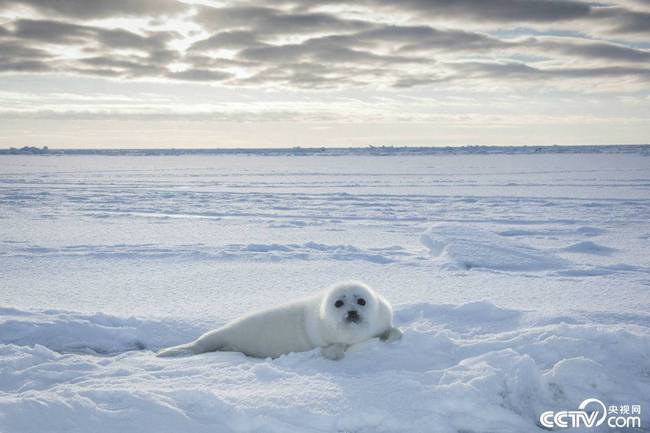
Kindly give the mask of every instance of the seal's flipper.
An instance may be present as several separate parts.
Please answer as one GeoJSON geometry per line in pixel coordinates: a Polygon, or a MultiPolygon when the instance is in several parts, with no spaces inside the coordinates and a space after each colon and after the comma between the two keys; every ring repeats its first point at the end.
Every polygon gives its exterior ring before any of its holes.
{"type": "Polygon", "coordinates": [[[158,352],[156,356],[161,357],[165,357],[186,356],[193,355],[195,352],[192,350],[191,345],[185,344],[186,345],[181,345],[163,349],[158,352]]]}
{"type": "Polygon", "coordinates": [[[347,348],[347,345],[339,343],[335,343],[321,348],[321,355],[326,358],[332,360],[339,360],[344,357],[344,353],[347,348]]]}
{"type": "Polygon", "coordinates": [[[380,340],[381,340],[388,343],[401,339],[401,338],[403,334],[401,330],[398,328],[394,327],[389,329],[385,332],[379,336],[380,340]]]}
{"type": "Polygon", "coordinates": [[[212,352],[220,350],[224,347],[222,336],[222,329],[218,329],[206,333],[202,335],[197,339],[189,343],[168,348],[160,351],[157,356],[161,357],[184,356],[209,352],[212,352]]]}

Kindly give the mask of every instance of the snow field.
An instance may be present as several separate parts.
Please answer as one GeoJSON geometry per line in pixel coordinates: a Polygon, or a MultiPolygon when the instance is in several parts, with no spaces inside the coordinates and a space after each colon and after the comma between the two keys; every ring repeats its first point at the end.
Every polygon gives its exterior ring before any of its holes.
{"type": "MultiPolygon", "coordinates": [[[[608,405],[641,405],[642,428],[650,426],[650,164],[646,149],[605,150],[580,148],[580,153],[529,154],[534,148],[490,154],[409,154],[384,149],[375,155],[340,152],[324,156],[263,153],[163,156],[152,154],[17,156],[0,156],[0,433],[114,432],[445,432],[461,433],[545,431],[537,424],[542,411],[574,410],[586,398],[598,398],[608,405]],[[262,360],[235,353],[213,353],[177,359],[155,358],[157,348],[182,343],[247,312],[303,296],[343,279],[363,279],[395,305],[395,322],[404,332],[403,340],[389,344],[373,340],[351,348],[341,362],[327,361],[315,351],[262,360]]],[[[612,431],[604,426],[579,432],[612,431]]]]}

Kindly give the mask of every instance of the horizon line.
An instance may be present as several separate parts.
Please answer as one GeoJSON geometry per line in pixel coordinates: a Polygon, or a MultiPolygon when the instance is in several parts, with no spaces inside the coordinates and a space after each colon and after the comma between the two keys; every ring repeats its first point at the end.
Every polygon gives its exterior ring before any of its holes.
{"type": "Polygon", "coordinates": [[[650,143],[624,143],[590,144],[520,144],[516,145],[510,144],[505,145],[493,144],[436,145],[415,146],[411,145],[378,145],[356,146],[292,146],[270,147],[86,147],[71,147],[29,146],[11,147],[0,148],[0,151],[19,150],[32,149],[36,150],[59,151],[102,151],[106,150],[125,151],[152,151],[161,150],[172,151],[177,150],[181,151],[202,150],[293,150],[367,150],[396,149],[451,149],[474,148],[562,148],[585,147],[637,147],[650,146],[650,143]]]}

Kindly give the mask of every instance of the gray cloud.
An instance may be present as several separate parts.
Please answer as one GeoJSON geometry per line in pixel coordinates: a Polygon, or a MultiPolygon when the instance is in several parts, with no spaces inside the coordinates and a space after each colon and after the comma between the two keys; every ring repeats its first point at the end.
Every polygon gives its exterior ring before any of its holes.
{"type": "Polygon", "coordinates": [[[443,30],[437,29],[427,26],[387,26],[360,33],[359,37],[363,39],[374,40],[386,42],[397,42],[403,44],[401,51],[413,51],[433,49],[456,50],[467,50],[471,49],[476,50],[497,48],[507,46],[507,43],[496,38],[483,34],[459,30],[443,30]]]}
{"type": "Polygon", "coordinates": [[[615,66],[584,68],[538,68],[521,63],[471,62],[454,63],[452,67],[465,78],[489,78],[493,79],[506,78],[512,78],[528,80],[530,79],[593,78],[610,78],[631,77],[639,79],[643,81],[650,81],[650,69],[646,68],[615,66]]]}
{"type": "Polygon", "coordinates": [[[280,65],[266,67],[259,72],[250,77],[237,81],[238,84],[249,85],[274,84],[281,84],[304,89],[317,89],[336,88],[366,84],[381,79],[390,79],[392,72],[384,67],[359,67],[352,65],[339,65],[333,66],[326,63],[311,63],[301,62],[299,63],[284,63],[280,65]]]}
{"type": "MultiPolygon", "coordinates": [[[[575,0],[429,0],[404,0],[397,2],[390,0],[360,0],[355,4],[362,4],[374,8],[379,7],[397,11],[408,11],[419,16],[430,16],[446,18],[503,22],[552,22],[577,19],[588,16],[591,10],[591,4],[575,0]]],[[[335,4],[340,5],[347,4],[346,0],[289,0],[282,3],[304,10],[310,10],[322,6],[335,4]]],[[[278,0],[269,0],[268,4],[277,4],[278,0]]]]}
{"type": "Polygon", "coordinates": [[[105,30],[97,31],[97,40],[105,46],[116,48],[126,48],[137,49],[145,51],[157,51],[165,49],[168,42],[178,36],[175,32],[161,32],[149,33],[145,37],[126,30],[120,29],[113,29],[111,30],[105,30]]]}
{"type": "Polygon", "coordinates": [[[538,50],[542,53],[560,53],[564,55],[594,60],[605,60],[629,62],[646,62],[650,61],[650,52],[616,44],[597,41],[582,40],[578,40],[574,38],[531,38],[520,44],[524,47],[538,50]]]}
{"type": "Polygon", "coordinates": [[[90,57],[79,59],[78,63],[92,68],[87,71],[92,74],[94,70],[100,70],[107,74],[113,73],[117,76],[128,77],[139,77],[146,76],[153,77],[162,75],[164,68],[141,59],[135,59],[132,57],[99,57],[90,57]]]}
{"type": "Polygon", "coordinates": [[[18,41],[0,41],[0,58],[6,59],[10,58],[31,59],[46,59],[50,56],[48,52],[40,49],[27,46],[18,41]]]}
{"type": "Polygon", "coordinates": [[[35,60],[18,60],[2,58],[0,61],[0,72],[44,72],[50,70],[48,64],[44,62],[35,60]]]}
{"type": "Polygon", "coordinates": [[[27,39],[56,44],[73,44],[82,43],[93,37],[95,33],[91,27],[83,26],[59,21],[47,20],[20,19],[13,22],[14,29],[12,33],[13,36],[20,39],[27,39]]]}
{"type": "Polygon", "coordinates": [[[27,46],[17,41],[0,41],[0,72],[43,72],[49,69],[48,63],[46,63],[49,59],[50,55],[45,51],[27,46]]]}
{"type": "MultiPolygon", "coordinates": [[[[620,5],[606,6],[571,0],[407,0],[400,2],[384,0],[359,0],[354,7],[369,7],[396,14],[401,22],[414,24],[390,25],[368,14],[318,11],[320,6],[331,5],[344,8],[348,3],[337,0],[307,0],[296,2],[278,0],[259,7],[237,1],[222,7],[195,6],[196,15],[189,17],[213,34],[193,43],[186,52],[174,49],[172,42],[185,36],[170,30],[156,30],[164,20],[146,29],[107,28],[95,25],[78,24],[61,18],[49,19],[22,17],[0,25],[0,72],[61,72],[123,78],[152,78],[251,86],[270,85],[317,89],[321,88],[370,85],[408,87],[474,80],[501,81],[544,78],[555,80],[581,78],[585,80],[627,77],[636,80],[647,80],[647,71],[644,66],[650,59],[650,52],[616,40],[598,39],[588,34],[569,37],[553,35],[504,37],[504,30],[515,30],[518,35],[526,32],[521,23],[552,25],[579,22],[581,31],[590,26],[622,34],[646,32],[649,14],[620,5]],[[463,23],[497,23],[500,31],[471,31],[463,23]],[[442,17],[463,28],[436,28],[432,23],[442,17]],[[214,57],[217,49],[228,49],[227,58],[214,57]],[[67,47],[74,47],[75,56],[67,56],[67,47]],[[572,67],[579,58],[582,68],[572,67]]],[[[29,4],[41,13],[92,18],[126,15],[141,15],[154,17],[186,7],[171,1],[84,2],[80,0],[40,1],[0,0],[0,8],[15,4],[29,4]]]]}
{"type": "Polygon", "coordinates": [[[542,81],[547,85],[555,81],[569,80],[614,79],[627,78],[636,80],[641,83],[650,83],[650,69],[639,67],[607,66],[603,67],[561,68],[540,68],[517,62],[485,62],[469,61],[463,62],[450,63],[443,65],[453,71],[445,75],[426,75],[401,78],[393,83],[393,87],[400,88],[406,88],[448,82],[479,81],[487,81],[497,83],[505,81],[524,83],[542,81]]]}
{"type": "Polygon", "coordinates": [[[223,72],[217,70],[203,69],[196,68],[178,72],[171,72],[167,73],[168,77],[175,79],[187,81],[200,81],[205,82],[222,81],[227,79],[231,77],[231,74],[223,72]]]}
{"type": "Polygon", "coordinates": [[[598,8],[593,8],[590,16],[597,21],[602,21],[611,28],[612,32],[619,34],[639,33],[643,34],[650,33],[650,12],[638,11],[634,11],[620,7],[600,7],[598,8]]]}
{"type": "Polygon", "coordinates": [[[216,8],[210,7],[201,7],[195,19],[209,29],[236,28],[253,28],[257,33],[268,34],[289,34],[296,33],[305,34],[322,32],[351,31],[364,29],[373,25],[367,21],[346,19],[325,13],[293,13],[270,7],[242,6],[216,8]]]}
{"type": "Polygon", "coordinates": [[[17,5],[31,7],[36,11],[48,16],[52,14],[75,18],[104,18],[114,16],[156,16],[177,13],[187,9],[186,5],[175,0],[112,0],[108,1],[94,0],[0,0],[0,10],[17,5]]]}
{"type": "Polygon", "coordinates": [[[253,62],[236,59],[230,59],[191,53],[183,57],[183,61],[194,66],[195,67],[203,69],[208,68],[216,69],[233,67],[249,69],[259,68],[261,66],[257,62],[253,62]]]}
{"type": "Polygon", "coordinates": [[[2,71],[11,72],[22,71],[45,72],[69,72],[110,77],[160,77],[168,75],[166,65],[180,57],[179,53],[166,47],[167,43],[178,35],[174,32],[150,32],[142,35],[123,29],[108,29],[94,26],[80,25],[62,21],[50,20],[19,19],[9,24],[7,33],[0,35],[0,54],[2,54],[2,71]],[[48,49],[55,47],[74,47],[78,48],[89,56],[68,58],[53,54],[48,49]],[[140,51],[140,55],[125,56],[114,51],[124,49],[140,51]]]}
{"type": "Polygon", "coordinates": [[[327,39],[311,39],[303,43],[255,47],[242,50],[239,54],[243,59],[265,62],[278,63],[305,61],[331,63],[347,63],[377,65],[421,63],[426,63],[430,61],[424,58],[380,54],[349,48],[337,44],[333,44],[327,39]]]}
{"type": "Polygon", "coordinates": [[[400,78],[393,83],[392,87],[397,88],[408,88],[413,87],[430,85],[440,83],[452,81],[453,77],[449,76],[449,77],[421,76],[423,77],[413,76],[405,76],[407,77],[400,78]]]}
{"type": "Polygon", "coordinates": [[[503,22],[523,21],[534,22],[552,22],[575,19],[587,16],[590,12],[590,6],[584,2],[569,0],[492,0],[488,1],[482,0],[404,0],[398,3],[387,0],[375,0],[374,2],[385,6],[401,8],[407,8],[417,13],[431,15],[472,20],[483,20],[503,22]]]}
{"type": "MultiPolygon", "coordinates": [[[[365,6],[371,9],[379,8],[397,13],[406,13],[417,20],[430,19],[436,20],[445,19],[468,23],[473,26],[482,26],[510,24],[515,26],[530,25],[556,26],[563,29],[574,29],[577,22],[583,27],[595,29],[595,26],[602,25],[611,32],[622,34],[631,33],[650,33],[648,2],[644,0],[629,1],[611,0],[601,3],[573,0],[404,0],[397,2],[390,0],[359,0],[356,4],[365,6]],[[647,8],[639,11],[638,6],[647,8]]],[[[293,1],[289,0],[282,3],[307,11],[326,5],[346,5],[346,0],[307,0],[293,1]]],[[[268,2],[277,5],[278,0],[273,0],[268,2]]]]}
{"type": "Polygon", "coordinates": [[[16,38],[26,40],[36,40],[44,43],[69,45],[86,44],[99,44],[109,48],[127,48],[148,51],[156,51],[163,50],[168,42],[179,35],[169,31],[150,33],[144,36],[122,29],[109,29],[91,26],[79,25],[61,21],[49,20],[19,19],[13,23],[14,29],[11,35],[16,38]]]}
{"type": "Polygon", "coordinates": [[[259,36],[256,32],[247,30],[234,30],[230,31],[220,32],[215,34],[210,37],[194,43],[191,48],[193,50],[206,50],[224,48],[245,48],[256,45],[261,45],[262,43],[259,38],[259,36]]]}

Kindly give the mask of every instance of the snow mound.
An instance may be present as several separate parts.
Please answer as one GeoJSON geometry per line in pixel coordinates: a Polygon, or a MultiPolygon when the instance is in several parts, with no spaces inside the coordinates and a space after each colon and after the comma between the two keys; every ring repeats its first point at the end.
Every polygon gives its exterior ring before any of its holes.
{"type": "Polygon", "coordinates": [[[603,229],[598,227],[587,226],[583,226],[576,229],[576,232],[581,235],[590,237],[595,236],[599,236],[607,232],[603,229]]]}
{"type": "Polygon", "coordinates": [[[616,249],[605,246],[595,243],[591,241],[583,241],[569,246],[563,249],[563,251],[574,253],[588,254],[597,255],[601,255],[605,256],[610,255],[617,251],[616,249]]]}
{"type": "MultiPolygon", "coordinates": [[[[137,338],[147,348],[183,342],[203,330],[181,322],[55,312],[33,312],[5,309],[0,312],[2,322],[0,352],[0,431],[28,433],[140,431],[145,432],[191,431],[196,432],[272,432],[371,431],[456,433],[460,431],[543,432],[536,424],[540,413],[547,410],[572,410],[585,398],[597,398],[608,404],[636,404],[650,408],[650,376],[646,361],[650,348],[650,329],[637,323],[602,324],[590,319],[576,319],[567,324],[563,317],[543,316],[532,312],[504,309],[484,301],[460,305],[415,304],[396,306],[396,322],[405,333],[401,341],[387,344],[374,339],[351,348],[339,363],[322,358],[317,350],[264,360],[249,358],[237,353],[218,352],[183,358],[161,359],[148,350],[131,351],[109,356],[58,353],[54,348],[67,346],[79,335],[104,354],[118,347],[128,349],[137,338]],[[107,334],[106,328],[128,329],[107,334]]],[[[642,426],[649,422],[647,410],[642,412],[642,426]]]]}
{"type": "Polygon", "coordinates": [[[428,248],[432,256],[436,258],[443,266],[454,269],[465,269],[480,268],[498,271],[541,271],[566,268],[568,262],[550,252],[537,249],[521,244],[512,242],[493,233],[477,228],[451,224],[439,224],[420,236],[423,245],[428,248]]]}
{"type": "Polygon", "coordinates": [[[528,229],[514,228],[497,232],[500,236],[513,237],[521,236],[522,237],[551,237],[573,235],[584,237],[592,237],[599,236],[607,232],[599,227],[583,226],[574,229],[553,227],[552,228],[528,229]]]}
{"type": "Polygon", "coordinates": [[[498,307],[488,301],[479,301],[458,305],[439,305],[427,303],[410,304],[401,308],[395,312],[395,322],[399,325],[409,323],[426,318],[429,323],[440,325],[458,332],[493,332],[511,327],[518,322],[522,314],[520,311],[498,307]]]}
{"type": "Polygon", "coordinates": [[[134,350],[157,348],[171,344],[176,341],[193,339],[211,325],[177,321],[146,320],[137,318],[120,318],[100,313],[92,314],[85,314],[61,311],[48,311],[31,313],[9,308],[0,308],[0,344],[26,346],[41,345],[58,352],[65,352],[99,354],[111,354],[134,350]]]}

